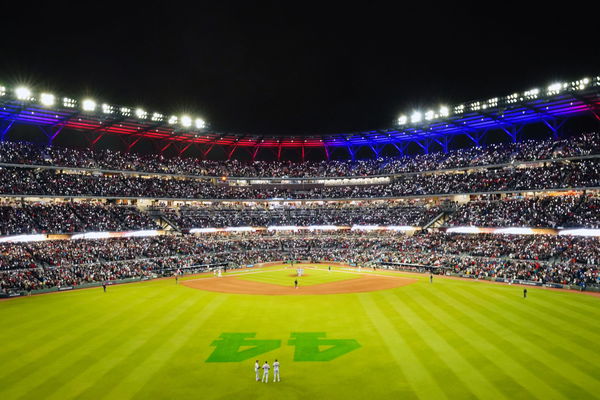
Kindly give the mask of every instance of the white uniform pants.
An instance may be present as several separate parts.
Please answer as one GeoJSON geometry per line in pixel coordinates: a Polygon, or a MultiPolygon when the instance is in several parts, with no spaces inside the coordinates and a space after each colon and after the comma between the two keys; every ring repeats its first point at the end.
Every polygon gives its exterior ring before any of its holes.
{"type": "Polygon", "coordinates": [[[262,381],[263,382],[269,383],[268,382],[269,373],[270,372],[267,371],[263,372],[262,381]]]}
{"type": "Polygon", "coordinates": [[[259,371],[258,369],[255,369],[256,379],[256,381],[259,381],[260,380],[259,371]]]}
{"type": "Polygon", "coordinates": [[[274,370],[273,382],[280,381],[280,379],[279,370],[274,370]]]}

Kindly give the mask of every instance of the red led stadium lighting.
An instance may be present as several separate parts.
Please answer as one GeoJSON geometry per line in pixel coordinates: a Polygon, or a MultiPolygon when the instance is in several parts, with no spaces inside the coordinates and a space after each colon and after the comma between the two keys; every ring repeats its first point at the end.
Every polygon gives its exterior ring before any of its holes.
{"type": "Polygon", "coordinates": [[[261,149],[272,149],[280,160],[283,148],[300,150],[304,160],[305,149],[320,149],[328,160],[334,151],[341,148],[346,150],[353,160],[359,148],[368,147],[377,158],[385,146],[394,146],[402,155],[410,143],[416,143],[427,153],[430,146],[436,144],[446,151],[454,137],[461,135],[470,139],[475,145],[479,145],[481,137],[491,130],[503,131],[515,142],[522,126],[534,123],[544,123],[555,136],[564,121],[572,116],[590,114],[600,121],[600,76],[591,79],[585,78],[571,82],[550,84],[546,89],[534,89],[501,97],[476,101],[454,106],[440,106],[438,110],[414,111],[409,115],[401,115],[396,126],[391,128],[361,132],[304,136],[269,136],[221,133],[207,128],[203,120],[185,116],[168,118],[158,113],[148,113],[140,109],[105,104],[99,105],[88,99],[80,102],[69,98],[56,99],[53,95],[46,93],[35,94],[30,89],[22,87],[10,90],[0,84],[0,140],[4,140],[7,133],[14,125],[34,125],[40,127],[48,139],[48,145],[64,128],[98,135],[89,143],[94,146],[105,134],[118,135],[127,139],[127,150],[131,150],[142,138],[160,142],[157,148],[162,152],[174,144],[181,144],[178,149],[180,154],[191,145],[204,146],[202,152],[205,157],[215,147],[227,148],[225,153],[230,159],[238,149],[248,149],[254,160],[261,149]]]}

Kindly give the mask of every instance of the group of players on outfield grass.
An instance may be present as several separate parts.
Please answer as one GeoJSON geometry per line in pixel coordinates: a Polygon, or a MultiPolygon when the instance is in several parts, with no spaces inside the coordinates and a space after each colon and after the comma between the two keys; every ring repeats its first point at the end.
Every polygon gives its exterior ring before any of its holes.
{"type": "MultiPolygon", "coordinates": [[[[255,372],[255,376],[257,383],[260,379],[262,383],[263,382],[268,383],[270,366],[267,360],[260,368],[259,361],[256,359],[254,367],[255,372]],[[258,376],[261,367],[263,370],[262,379],[258,376]]],[[[280,364],[276,358],[273,364],[273,382],[280,382],[280,377],[279,368],[280,364]]]]}

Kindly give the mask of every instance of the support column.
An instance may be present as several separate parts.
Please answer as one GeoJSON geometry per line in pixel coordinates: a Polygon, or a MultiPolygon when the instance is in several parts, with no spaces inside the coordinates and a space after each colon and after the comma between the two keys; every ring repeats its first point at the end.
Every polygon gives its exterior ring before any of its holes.
{"type": "Polygon", "coordinates": [[[0,141],[5,141],[6,136],[12,127],[15,121],[13,120],[9,121],[7,121],[3,123],[0,123],[0,141]]]}

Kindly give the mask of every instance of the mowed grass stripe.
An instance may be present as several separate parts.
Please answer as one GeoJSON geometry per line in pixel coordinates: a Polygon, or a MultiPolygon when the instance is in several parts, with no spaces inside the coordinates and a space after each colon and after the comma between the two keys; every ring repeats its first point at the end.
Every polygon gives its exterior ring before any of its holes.
{"type": "Polygon", "coordinates": [[[156,318],[152,323],[140,327],[141,331],[135,331],[129,336],[125,338],[115,338],[114,345],[94,364],[94,368],[78,378],[81,383],[68,394],[74,398],[82,399],[89,398],[96,399],[104,394],[119,381],[132,369],[137,366],[136,362],[146,357],[146,354],[160,343],[160,338],[171,333],[172,325],[179,323],[181,317],[196,309],[201,302],[200,310],[213,298],[207,295],[202,297],[192,296],[185,296],[183,301],[174,305],[162,305],[154,309],[156,318]]]}
{"type": "MultiPolygon", "coordinates": [[[[395,293],[385,292],[381,294],[405,321],[406,325],[411,327],[411,334],[429,348],[433,354],[431,357],[433,362],[442,365],[448,371],[445,376],[440,376],[446,385],[453,387],[459,382],[464,389],[464,393],[459,393],[454,398],[460,397],[464,398],[468,393],[480,399],[490,399],[513,398],[514,392],[510,390],[506,391],[507,385],[494,386],[479,370],[480,365],[473,365],[442,336],[431,326],[429,314],[420,308],[411,296],[401,296],[397,290],[395,293]]],[[[513,381],[510,386],[521,386],[513,381]]],[[[480,340],[476,336],[473,340],[480,340]]]]}
{"type": "MultiPolygon", "coordinates": [[[[552,388],[546,386],[540,378],[508,356],[483,334],[469,327],[471,325],[457,319],[461,316],[438,306],[438,302],[431,302],[427,296],[416,294],[410,298],[411,305],[417,315],[427,315],[429,327],[440,337],[432,340],[444,340],[453,351],[458,353],[465,361],[466,365],[451,363],[463,369],[468,366],[471,370],[464,373],[471,374],[478,374],[491,385],[496,386],[511,398],[523,398],[525,393],[530,398],[546,399],[551,398],[562,398],[561,394],[552,388]],[[545,390],[538,391],[530,390],[536,384],[542,386],[545,390]],[[510,364],[510,368],[505,367],[510,364]]],[[[473,383],[480,385],[476,379],[473,383]]]]}
{"type": "Polygon", "coordinates": [[[381,309],[371,294],[358,294],[359,297],[366,313],[373,324],[383,342],[387,345],[390,354],[394,359],[398,367],[408,382],[414,393],[418,398],[425,399],[446,399],[447,397],[445,393],[438,384],[436,380],[431,376],[431,372],[423,366],[419,358],[417,357],[409,344],[397,331],[395,327],[381,309]]]}
{"type": "Polygon", "coordinates": [[[482,353],[489,353],[492,360],[507,373],[511,374],[515,380],[527,385],[544,399],[570,398],[569,394],[578,394],[585,397],[579,388],[570,381],[566,380],[552,370],[548,370],[547,365],[535,357],[525,353],[523,349],[515,345],[505,337],[498,334],[495,330],[491,328],[468,308],[463,306],[460,302],[454,302],[450,296],[439,291],[431,291],[427,297],[421,297],[422,302],[433,310],[437,309],[441,310],[440,319],[445,319],[454,316],[449,323],[457,333],[466,338],[479,337],[480,341],[470,341],[470,345],[482,353]],[[538,375],[532,371],[543,371],[543,374],[538,375]],[[454,319],[459,320],[459,324],[454,323],[454,319]]]}
{"type": "Polygon", "coordinates": [[[505,310],[500,313],[493,313],[484,307],[477,306],[478,298],[474,295],[468,295],[468,291],[440,285],[441,290],[447,293],[447,301],[457,307],[463,307],[493,331],[499,335],[508,339],[510,344],[506,351],[520,350],[530,358],[537,360],[543,364],[537,367],[547,375],[551,371],[556,374],[555,378],[571,384],[571,390],[578,394],[577,398],[589,398],[592,394],[594,389],[582,384],[590,382],[586,379],[586,374],[569,365],[567,360],[558,358],[534,341],[526,330],[514,328],[514,322],[509,318],[504,318],[505,310]]]}
{"type": "MultiPolygon", "coordinates": [[[[107,355],[106,349],[113,349],[118,342],[137,324],[149,322],[155,316],[156,308],[147,307],[142,313],[136,312],[127,316],[126,323],[114,325],[114,329],[105,329],[85,339],[81,346],[64,355],[64,357],[51,361],[40,366],[31,374],[27,378],[29,390],[20,397],[24,399],[36,398],[42,393],[46,396],[54,396],[56,390],[60,391],[74,382],[78,382],[76,378],[89,368],[93,368],[96,362],[107,355]],[[32,385],[36,382],[40,384],[32,385]],[[75,373],[69,371],[76,371],[75,373]]],[[[165,296],[164,307],[168,308],[182,300],[180,296],[165,296]]],[[[66,398],[65,394],[61,393],[59,398],[66,398]]]]}
{"type": "MultiPolygon", "coordinates": [[[[430,342],[425,336],[414,327],[413,315],[410,314],[405,303],[398,297],[393,296],[388,293],[374,293],[373,296],[386,315],[390,316],[390,322],[392,322],[400,334],[406,339],[425,369],[431,372],[432,378],[436,380],[437,384],[449,399],[458,398],[469,398],[473,399],[477,397],[465,383],[452,369],[434,348],[435,344],[430,342]]],[[[498,398],[505,398],[498,393],[498,398]]]]}
{"type": "MultiPolygon", "coordinates": [[[[13,367],[18,367],[19,362],[25,362],[23,355],[33,351],[37,351],[38,347],[32,348],[31,343],[51,343],[55,338],[63,336],[74,326],[78,326],[89,319],[89,315],[82,312],[76,312],[74,308],[69,307],[62,304],[55,304],[55,312],[67,309],[68,311],[56,314],[52,312],[48,312],[44,315],[48,318],[37,319],[37,316],[31,317],[26,317],[29,323],[23,325],[19,324],[6,325],[0,342],[4,344],[0,348],[0,358],[6,360],[19,360],[12,363],[13,367]]],[[[87,309],[91,305],[92,301],[97,301],[97,298],[89,298],[87,302],[77,304],[77,309],[87,309]]],[[[35,307],[31,306],[22,307],[26,314],[31,310],[35,310],[36,304],[35,307]]],[[[0,369],[0,377],[11,371],[0,369]]]]}
{"type": "MultiPolygon", "coordinates": [[[[504,296],[494,291],[488,291],[477,289],[479,296],[490,300],[494,305],[502,302],[502,307],[516,316],[522,325],[531,327],[535,333],[545,338],[558,341],[567,340],[570,342],[570,347],[577,351],[578,355],[587,359],[591,354],[600,358],[600,348],[596,345],[600,339],[599,335],[581,332],[586,328],[586,323],[572,316],[561,319],[556,318],[550,309],[544,309],[542,310],[535,305],[530,296],[526,299],[509,293],[509,296],[504,296]]],[[[596,329],[600,327],[596,321],[596,329]]]]}
{"type": "MultiPolygon", "coordinates": [[[[86,340],[88,336],[92,335],[103,326],[110,326],[113,322],[117,321],[130,310],[137,308],[140,304],[144,302],[144,298],[139,298],[118,311],[114,310],[105,310],[100,317],[91,320],[88,313],[76,326],[74,324],[72,330],[60,331],[55,330],[51,325],[43,329],[50,329],[56,333],[56,338],[31,346],[17,358],[11,361],[12,368],[8,369],[10,373],[0,376],[0,388],[5,387],[10,384],[14,388],[19,387],[18,383],[22,380],[26,380],[29,374],[36,369],[38,365],[42,365],[47,362],[51,362],[61,358],[86,340]]],[[[76,321],[80,321],[79,317],[76,321]]]]}
{"type": "MultiPolygon", "coordinates": [[[[562,307],[564,297],[567,293],[560,293],[560,297],[555,291],[550,292],[542,289],[528,291],[529,295],[527,299],[527,308],[523,311],[529,311],[531,316],[535,316],[538,314],[535,310],[544,314],[545,322],[554,321],[553,329],[560,327],[565,327],[564,332],[575,333],[572,329],[566,329],[566,327],[574,326],[578,326],[578,331],[585,331],[588,336],[593,336],[593,340],[600,341],[600,300],[590,296],[589,298],[597,303],[596,309],[592,312],[581,313],[572,311],[562,307]]],[[[497,296],[502,296],[504,299],[512,304],[521,304],[522,297],[509,290],[497,290],[490,292],[497,296]]],[[[573,295],[581,297],[582,303],[588,296],[575,294],[573,295]]]]}
{"type": "Polygon", "coordinates": [[[130,398],[144,387],[147,383],[162,366],[169,362],[176,352],[188,342],[197,329],[201,327],[223,303],[229,297],[225,295],[220,295],[215,297],[193,316],[191,315],[185,318],[181,317],[183,324],[168,333],[171,335],[164,341],[146,354],[143,360],[132,369],[120,380],[118,384],[105,394],[104,398],[110,399],[119,398],[130,398]]]}
{"type": "MultiPolygon", "coordinates": [[[[567,371],[574,377],[578,377],[578,383],[583,385],[586,380],[595,385],[600,391],[600,381],[596,376],[590,375],[589,371],[591,362],[594,358],[590,352],[575,343],[571,342],[547,329],[544,324],[531,324],[530,319],[521,317],[515,312],[510,310],[512,307],[505,302],[501,309],[498,305],[498,301],[493,298],[493,294],[489,292],[480,292],[471,299],[478,298],[477,306],[496,315],[501,324],[521,337],[527,337],[530,342],[535,343],[536,347],[543,351],[549,356],[555,359],[554,364],[562,364],[562,369],[567,371]],[[520,329],[515,329],[513,325],[518,325],[520,329]],[[552,348],[552,353],[547,351],[552,348]],[[540,346],[546,342],[546,346],[540,346]]],[[[523,302],[523,306],[526,306],[526,299],[522,298],[523,302]]],[[[460,295],[469,296],[467,292],[460,295]]],[[[571,326],[575,327],[578,325],[574,324],[571,326]]]]}

